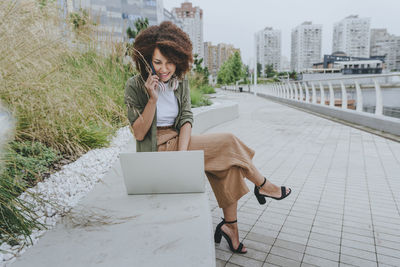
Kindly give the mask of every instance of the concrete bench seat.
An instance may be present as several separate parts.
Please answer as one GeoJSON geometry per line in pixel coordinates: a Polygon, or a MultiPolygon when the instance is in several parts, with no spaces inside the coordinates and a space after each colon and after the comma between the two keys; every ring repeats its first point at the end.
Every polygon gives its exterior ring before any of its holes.
{"type": "MultiPolygon", "coordinates": [[[[59,222],[55,228],[47,232],[34,247],[29,249],[10,266],[17,266],[138,266],[215,266],[215,253],[212,222],[207,193],[183,194],[127,195],[123,179],[120,163],[117,159],[112,168],[102,181],[66,216],[59,222]]],[[[193,128],[193,133],[200,133],[213,126],[238,117],[238,104],[229,103],[204,111],[195,112],[195,122],[199,128],[193,128]]],[[[135,144],[133,137],[124,151],[135,151],[135,144]]]]}

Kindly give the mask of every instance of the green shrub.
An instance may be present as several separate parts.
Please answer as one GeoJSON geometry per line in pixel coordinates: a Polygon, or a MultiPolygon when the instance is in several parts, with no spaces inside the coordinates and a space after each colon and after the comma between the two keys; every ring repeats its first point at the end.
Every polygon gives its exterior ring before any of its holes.
{"type": "Polygon", "coordinates": [[[212,104],[210,100],[205,96],[203,94],[200,90],[193,88],[190,90],[191,102],[192,107],[194,107],[207,106],[212,104]]]}
{"type": "Polygon", "coordinates": [[[215,88],[209,85],[202,85],[201,87],[200,85],[200,90],[205,94],[211,94],[216,93],[215,89],[213,89],[215,88]]]}
{"type": "MultiPolygon", "coordinates": [[[[26,238],[30,235],[33,229],[45,228],[45,226],[38,222],[36,216],[33,211],[36,209],[31,204],[17,197],[25,190],[27,186],[32,186],[42,179],[43,175],[49,172],[49,167],[61,157],[52,149],[38,142],[18,142],[12,141],[7,147],[3,160],[0,164],[2,167],[0,175],[0,240],[8,242],[12,245],[16,245],[19,241],[18,235],[22,235],[26,238]]],[[[38,198],[40,197],[32,195],[33,198],[38,198]]]]}
{"type": "Polygon", "coordinates": [[[20,189],[19,185],[23,186],[32,186],[42,179],[43,174],[48,172],[50,166],[62,157],[55,151],[38,142],[32,142],[28,141],[24,142],[18,142],[12,141],[9,145],[4,158],[4,172],[0,175],[0,179],[4,180],[8,177],[12,178],[17,187],[14,192],[20,189]]]}

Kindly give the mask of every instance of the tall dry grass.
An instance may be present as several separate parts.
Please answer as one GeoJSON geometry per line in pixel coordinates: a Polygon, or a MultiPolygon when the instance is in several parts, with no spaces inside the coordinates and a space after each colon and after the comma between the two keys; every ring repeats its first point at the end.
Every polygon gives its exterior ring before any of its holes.
{"type": "Polygon", "coordinates": [[[60,19],[60,14],[55,1],[12,0],[0,2],[0,98],[9,108],[15,119],[15,136],[12,145],[0,165],[0,210],[0,240],[15,244],[21,235],[28,237],[32,229],[44,226],[36,220],[29,203],[25,203],[17,197],[24,189],[26,183],[35,184],[34,178],[40,180],[44,169],[57,157],[54,153],[73,159],[93,148],[106,146],[112,133],[120,127],[127,124],[123,99],[125,81],[132,75],[131,67],[123,64],[124,47],[109,43],[101,50],[93,26],[89,23],[77,30],[70,24],[60,19]],[[22,173],[30,173],[29,177],[22,177],[22,173]],[[45,162],[40,166],[36,162],[45,162]],[[25,151],[23,156],[20,151],[25,151]]]}
{"type": "Polygon", "coordinates": [[[89,27],[85,26],[85,31],[75,32],[69,26],[70,32],[75,36],[72,41],[70,36],[62,36],[60,14],[53,2],[41,7],[33,0],[0,2],[0,96],[12,108],[12,112],[17,119],[16,132],[16,141],[30,140],[38,141],[66,155],[76,157],[90,149],[107,145],[109,135],[119,127],[127,123],[125,116],[125,109],[123,103],[123,87],[130,73],[128,67],[122,64],[122,58],[123,48],[118,51],[114,50],[106,57],[91,47],[97,46],[95,40],[91,39],[89,27]]]}

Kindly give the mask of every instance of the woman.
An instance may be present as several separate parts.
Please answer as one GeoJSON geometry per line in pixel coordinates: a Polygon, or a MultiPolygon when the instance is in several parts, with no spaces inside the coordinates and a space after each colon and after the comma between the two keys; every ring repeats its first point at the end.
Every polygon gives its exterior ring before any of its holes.
{"type": "Polygon", "coordinates": [[[204,150],[205,171],[217,200],[219,206],[223,209],[224,219],[217,227],[214,236],[215,242],[219,243],[222,236],[226,239],[232,251],[238,253],[247,253],[246,248],[239,241],[237,222],[237,201],[249,191],[244,181],[244,176],[255,184],[254,193],[260,203],[264,205],[266,196],[279,200],[288,196],[292,191],[283,187],[278,187],[265,179],[251,162],[255,152],[231,134],[206,134],[198,136],[191,136],[193,120],[188,82],[183,76],[188,72],[193,61],[192,54],[192,44],[187,34],[170,22],[164,22],[157,26],[153,26],[141,32],[135,39],[133,58],[140,73],[128,80],[125,91],[125,102],[128,108],[128,116],[136,141],[137,139],[137,152],[155,151],[204,150]]]}

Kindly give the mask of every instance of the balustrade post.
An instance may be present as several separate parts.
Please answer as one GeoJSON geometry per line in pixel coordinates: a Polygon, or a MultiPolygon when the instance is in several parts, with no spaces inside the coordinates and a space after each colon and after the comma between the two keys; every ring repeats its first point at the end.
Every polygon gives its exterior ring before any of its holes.
{"type": "Polygon", "coordinates": [[[312,92],[312,103],[316,104],[317,102],[316,95],[316,91],[315,86],[313,82],[311,82],[312,92]]]}
{"type": "Polygon", "coordinates": [[[281,86],[283,90],[283,98],[286,98],[286,88],[284,83],[281,83],[281,86]]]}
{"type": "Polygon", "coordinates": [[[309,99],[309,90],[307,85],[305,81],[303,84],[305,89],[305,96],[306,94],[305,102],[309,103],[310,102],[309,99]]]}
{"type": "Polygon", "coordinates": [[[361,89],[358,81],[356,80],[355,79],[356,95],[356,111],[361,112],[363,111],[363,101],[361,89]]]}
{"type": "Polygon", "coordinates": [[[342,109],[347,109],[347,93],[346,88],[343,82],[344,81],[340,81],[341,85],[342,99],[342,109]]]}
{"type": "Polygon", "coordinates": [[[376,94],[376,102],[375,115],[383,115],[383,106],[382,95],[381,88],[377,79],[374,79],[375,88],[376,94]]]}
{"type": "Polygon", "coordinates": [[[325,97],[324,88],[321,82],[319,83],[320,87],[320,103],[321,105],[325,105],[325,97]]]}
{"type": "Polygon", "coordinates": [[[301,102],[305,101],[303,99],[304,94],[303,96],[303,89],[301,83],[302,82],[298,82],[298,83],[300,94],[299,98],[301,102]]]}
{"type": "Polygon", "coordinates": [[[288,99],[289,97],[289,88],[287,83],[284,83],[283,85],[285,88],[285,98],[288,99]]]}
{"type": "Polygon", "coordinates": [[[329,106],[334,107],[335,105],[335,101],[333,87],[331,82],[329,82],[328,85],[329,85],[329,89],[330,101],[329,106]]]}
{"type": "Polygon", "coordinates": [[[296,83],[293,83],[293,85],[295,93],[295,100],[298,100],[298,93],[296,83]]]}
{"type": "Polygon", "coordinates": [[[293,90],[292,85],[289,81],[288,85],[289,87],[289,94],[290,94],[289,98],[292,99],[293,99],[293,90]]]}

